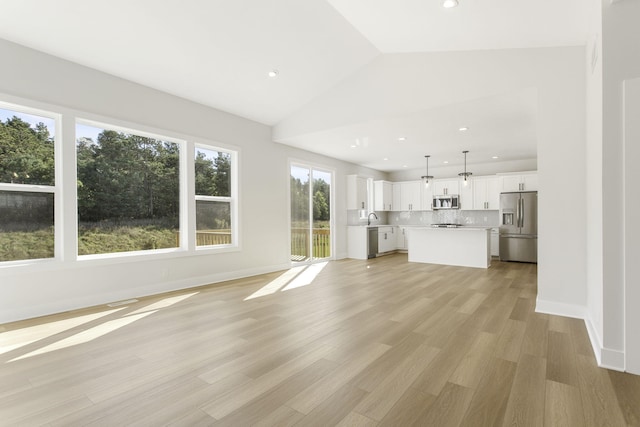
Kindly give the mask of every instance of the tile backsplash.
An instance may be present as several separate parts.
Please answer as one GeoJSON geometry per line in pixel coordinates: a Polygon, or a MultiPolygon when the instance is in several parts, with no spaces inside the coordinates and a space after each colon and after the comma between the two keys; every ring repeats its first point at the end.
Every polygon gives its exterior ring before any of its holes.
{"type": "MultiPolygon", "coordinates": [[[[499,214],[497,210],[481,210],[477,211],[463,210],[439,210],[435,211],[375,212],[379,220],[375,220],[372,216],[372,224],[408,225],[427,226],[436,223],[456,223],[469,226],[476,226],[499,227],[499,214]]],[[[360,214],[361,211],[355,210],[348,210],[348,225],[366,225],[367,221],[366,217],[361,219],[360,214]]]]}

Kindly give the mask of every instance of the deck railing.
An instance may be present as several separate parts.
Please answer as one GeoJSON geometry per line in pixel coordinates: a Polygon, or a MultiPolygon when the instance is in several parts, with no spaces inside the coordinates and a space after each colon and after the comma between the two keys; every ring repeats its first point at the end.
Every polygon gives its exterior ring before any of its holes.
{"type": "Polygon", "coordinates": [[[311,239],[312,256],[315,258],[326,258],[331,256],[331,238],[330,229],[326,228],[315,228],[311,230],[307,228],[291,228],[291,259],[295,261],[301,261],[309,258],[308,247],[311,239]]]}
{"type": "MultiPolygon", "coordinates": [[[[196,231],[196,245],[199,246],[220,245],[231,244],[232,242],[230,229],[217,229],[215,230],[200,230],[196,231]]],[[[176,247],[180,247],[180,236],[179,232],[176,232],[176,247]]]]}

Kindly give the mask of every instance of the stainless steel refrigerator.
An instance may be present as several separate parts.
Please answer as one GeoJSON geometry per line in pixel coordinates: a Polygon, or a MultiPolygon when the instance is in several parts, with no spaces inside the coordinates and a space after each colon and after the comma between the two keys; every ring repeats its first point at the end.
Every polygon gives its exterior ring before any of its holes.
{"type": "Polygon", "coordinates": [[[501,261],[515,261],[537,263],[537,192],[513,192],[511,193],[501,193],[500,198],[500,216],[499,255],[501,261]]]}

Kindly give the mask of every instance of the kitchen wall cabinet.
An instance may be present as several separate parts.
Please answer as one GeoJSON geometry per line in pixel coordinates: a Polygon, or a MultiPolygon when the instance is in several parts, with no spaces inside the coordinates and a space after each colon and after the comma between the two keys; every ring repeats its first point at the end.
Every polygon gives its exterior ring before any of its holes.
{"type": "Polygon", "coordinates": [[[378,253],[383,253],[392,251],[396,249],[396,238],[395,231],[396,227],[390,226],[386,226],[382,227],[378,227],[378,253]]]}
{"type": "Polygon", "coordinates": [[[538,191],[538,177],[537,173],[525,173],[527,174],[511,175],[505,175],[501,177],[502,181],[502,192],[534,191],[538,191]]]}
{"type": "Polygon", "coordinates": [[[491,177],[478,177],[473,179],[473,210],[499,210],[500,192],[500,177],[491,177]]]}
{"type": "Polygon", "coordinates": [[[451,180],[434,180],[433,191],[433,196],[446,195],[456,195],[460,194],[459,191],[459,184],[458,180],[455,179],[451,180]]]}
{"type": "Polygon", "coordinates": [[[356,175],[347,175],[347,209],[352,210],[356,209],[360,210],[365,209],[363,210],[369,209],[368,202],[367,179],[356,175]]]}
{"type": "Polygon", "coordinates": [[[421,181],[408,181],[404,182],[393,183],[393,211],[417,211],[422,210],[422,196],[421,181]]]}
{"type": "Polygon", "coordinates": [[[374,211],[389,211],[393,210],[393,183],[386,181],[374,181],[374,211]]]}

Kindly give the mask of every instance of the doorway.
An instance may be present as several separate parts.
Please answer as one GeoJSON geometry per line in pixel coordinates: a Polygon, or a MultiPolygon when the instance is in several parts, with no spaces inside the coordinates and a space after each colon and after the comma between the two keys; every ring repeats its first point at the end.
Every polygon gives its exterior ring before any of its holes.
{"type": "Polygon", "coordinates": [[[332,258],[333,242],[332,230],[333,216],[332,191],[333,171],[297,163],[291,163],[290,168],[290,258],[292,262],[301,263],[309,263],[332,258]]]}

